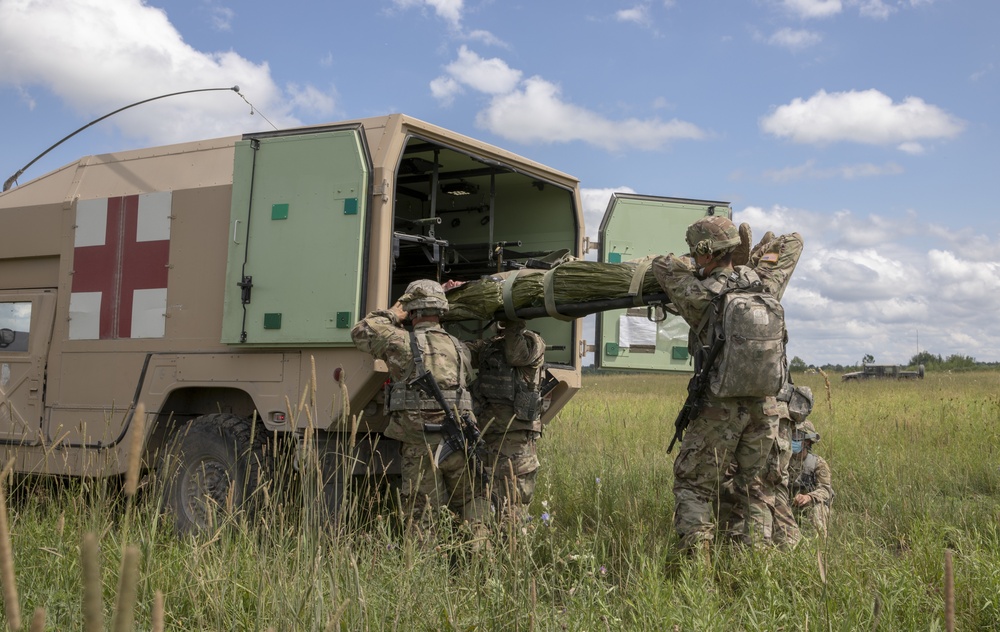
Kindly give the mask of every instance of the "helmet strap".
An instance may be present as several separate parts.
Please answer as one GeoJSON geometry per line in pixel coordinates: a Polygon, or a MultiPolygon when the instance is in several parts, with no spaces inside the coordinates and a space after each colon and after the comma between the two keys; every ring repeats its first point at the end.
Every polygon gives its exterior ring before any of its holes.
{"type": "Polygon", "coordinates": [[[416,325],[425,322],[440,322],[440,317],[437,315],[420,315],[410,319],[411,324],[415,326],[416,325]]]}

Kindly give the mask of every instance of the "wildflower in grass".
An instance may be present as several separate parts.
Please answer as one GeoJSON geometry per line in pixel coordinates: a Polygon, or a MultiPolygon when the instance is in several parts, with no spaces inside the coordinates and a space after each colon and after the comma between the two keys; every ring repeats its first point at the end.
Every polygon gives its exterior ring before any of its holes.
{"type": "Polygon", "coordinates": [[[607,570],[605,565],[601,565],[599,569],[600,574],[603,576],[607,574],[607,570]]]}
{"type": "Polygon", "coordinates": [[[544,524],[547,525],[549,524],[551,517],[549,513],[547,512],[543,512],[541,516],[541,519],[544,524]]]}

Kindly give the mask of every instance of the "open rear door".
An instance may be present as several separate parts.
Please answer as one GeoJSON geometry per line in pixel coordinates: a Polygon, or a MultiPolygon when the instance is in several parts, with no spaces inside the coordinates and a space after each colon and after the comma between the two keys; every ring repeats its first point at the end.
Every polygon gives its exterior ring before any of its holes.
{"type": "MultiPolygon", "coordinates": [[[[599,262],[620,263],[653,255],[688,252],[685,236],[687,226],[706,215],[733,216],[728,202],[659,197],[614,193],[599,227],[599,262]]],[[[669,313],[660,323],[650,320],[646,306],[602,312],[597,315],[595,361],[597,367],[604,369],[648,370],[688,372],[693,371],[693,362],[687,351],[689,327],[681,317],[669,313]]]]}

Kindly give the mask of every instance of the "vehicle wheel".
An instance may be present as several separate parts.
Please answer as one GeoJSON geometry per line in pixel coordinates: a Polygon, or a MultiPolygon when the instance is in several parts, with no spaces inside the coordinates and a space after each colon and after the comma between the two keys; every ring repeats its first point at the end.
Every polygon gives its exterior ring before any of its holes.
{"type": "Polygon", "coordinates": [[[213,414],[199,417],[177,430],[161,464],[165,476],[164,507],[173,517],[177,532],[185,534],[206,530],[215,525],[226,512],[249,508],[248,502],[257,488],[261,478],[265,438],[262,433],[252,438],[252,426],[250,421],[231,414],[213,414]]]}

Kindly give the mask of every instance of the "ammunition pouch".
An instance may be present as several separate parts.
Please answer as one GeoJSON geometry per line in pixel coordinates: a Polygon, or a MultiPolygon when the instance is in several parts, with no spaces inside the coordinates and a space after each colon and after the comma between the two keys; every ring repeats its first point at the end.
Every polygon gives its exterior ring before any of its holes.
{"type": "MultiPolygon", "coordinates": [[[[425,394],[420,389],[409,388],[405,382],[398,382],[390,385],[387,390],[386,409],[390,412],[407,411],[441,410],[440,404],[432,397],[425,394]]],[[[472,410],[472,397],[466,389],[442,389],[442,393],[447,404],[459,410],[472,410]]]]}
{"type": "Polygon", "coordinates": [[[517,394],[512,369],[505,367],[500,370],[490,370],[494,367],[484,367],[479,374],[476,387],[478,394],[489,400],[512,402],[517,394]]]}
{"type": "Polygon", "coordinates": [[[541,415],[542,401],[539,391],[529,390],[525,390],[516,392],[513,401],[513,408],[515,416],[518,420],[533,422],[539,420],[541,415]]]}

